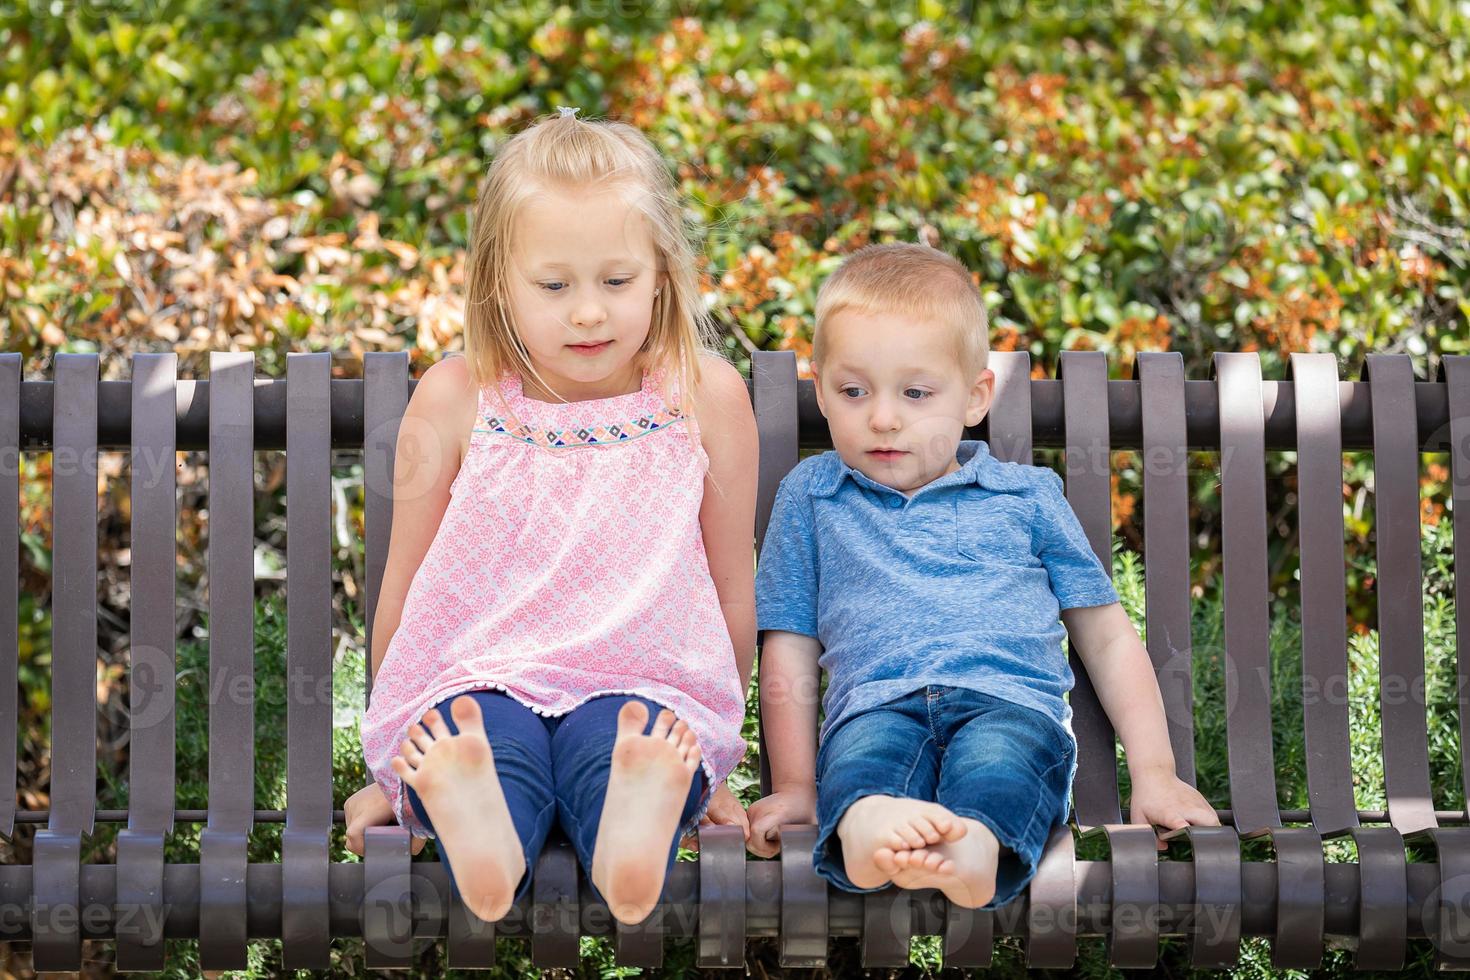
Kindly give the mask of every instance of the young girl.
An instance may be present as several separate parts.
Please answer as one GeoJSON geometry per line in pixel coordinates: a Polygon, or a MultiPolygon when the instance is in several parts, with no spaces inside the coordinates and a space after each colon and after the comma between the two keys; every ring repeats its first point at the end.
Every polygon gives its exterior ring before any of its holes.
{"type": "Polygon", "coordinates": [[[407,407],[398,438],[392,537],[374,629],[374,686],[361,733],[374,783],[348,801],[349,847],[360,853],[363,827],[396,819],[419,836],[436,836],[455,892],[483,920],[498,920],[528,887],[531,870],[554,821],[564,827],[596,892],[621,922],[638,923],[655,907],[681,838],[703,819],[749,827],[725,780],[743,756],[744,696],[754,656],[753,533],[758,436],[744,381],[735,369],[706,348],[708,321],[674,183],[652,143],[625,123],[581,120],[567,108],[510,139],[491,166],[477,200],[467,274],[466,357],[444,359],[424,374],[407,407]]]}

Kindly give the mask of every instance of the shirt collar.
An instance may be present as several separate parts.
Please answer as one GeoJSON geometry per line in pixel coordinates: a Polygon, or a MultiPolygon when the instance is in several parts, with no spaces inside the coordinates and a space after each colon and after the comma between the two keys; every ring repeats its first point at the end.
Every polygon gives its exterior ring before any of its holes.
{"type": "MultiPolygon", "coordinates": [[[[1029,486],[1024,467],[998,460],[989,452],[987,441],[981,440],[962,440],[958,445],[956,456],[961,465],[959,469],[928,484],[924,489],[948,485],[976,485],[986,489],[998,491],[1020,491],[1029,486]]],[[[809,492],[812,497],[829,497],[834,495],[849,475],[855,480],[874,487],[879,484],[849,466],[835,450],[827,454],[830,461],[813,480],[809,492]]]]}

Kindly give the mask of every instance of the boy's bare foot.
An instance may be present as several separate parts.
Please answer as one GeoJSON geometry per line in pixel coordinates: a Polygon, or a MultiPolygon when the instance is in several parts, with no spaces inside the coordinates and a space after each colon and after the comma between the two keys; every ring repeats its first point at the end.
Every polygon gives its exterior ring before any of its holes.
{"type": "Polygon", "coordinates": [[[914,799],[875,795],[859,799],[848,808],[839,821],[837,832],[842,844],[845,870],[849,879],[859,888],[877,888],[893,878],[876,865],[875,858],[880,849],[895,852],[958,840],[967,832],[964,824],[948,809],[938,804],[914,799]]]}
{"type": "Polygon", "coordinates": [[[640,923],[653,911],[663,890],[667,855],[702,754],[697,739],[686,723],[667,710],[661,710],[649,734],[643,735],[649,709],[639,701],[627,701],[620,710],[610,773],[594,849],[591,879],[615,917],[626,925],[640,923]]]}
{"type": "Polygon", "coordinates": [[[961,838],[924,848],[899,850],[879,849],[874,861],[882,873],[890,873],[893,884],[906,889],[936,888],[943,892],[952,903],[967,908],[979,908],[994,898],[996,871],[1000,845],[989,827],[972,818],[957,818],[967,831],[961,838]]]}
{"type": "Polygon", "coordinates": [[[455,882],[467,908],[484,921],[498,921],[511,907],[517,887],[526,869],[522,847],[499,782],[480,707],[473,697],[465,695],[455,698],[449,707],[459,733],[451,733],[438,709],[429,709],[421,724],[414,725],[391,763],[395,771],[419,796],[454,873],[455,882]]]}

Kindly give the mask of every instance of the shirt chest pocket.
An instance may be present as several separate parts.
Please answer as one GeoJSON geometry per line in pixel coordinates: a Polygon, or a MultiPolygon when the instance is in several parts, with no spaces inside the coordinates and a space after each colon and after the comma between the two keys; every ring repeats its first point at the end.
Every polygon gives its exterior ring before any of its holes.
{"type": "Polygon", "coordinates": [[[1034,557],[1032,546],[1032,530],[1036,515],[1036,504],[1032,501],[1007,494],[998,493],[982,499],[955,500],[956,549],[960,556],[976,562],[1029,563],[1034,557]]]}

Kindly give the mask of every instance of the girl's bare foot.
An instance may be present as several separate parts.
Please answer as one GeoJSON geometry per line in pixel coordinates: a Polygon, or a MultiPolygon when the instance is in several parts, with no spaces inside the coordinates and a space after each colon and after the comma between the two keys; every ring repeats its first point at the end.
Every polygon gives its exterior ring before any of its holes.
{"type": "Polygon", "coordinates": [[[696,737],[685,723],[668,710],[661,710],[649,735],[642,734],[649,718],[645,704],[630,700],[620,709],[610,775],[594,849],[591,879],[616,919],[628,925],[644,921],[657,904],[663,889],[667,857],[701,754],[696,737]]]}
{"type": "Polygon", "coordinates": [[[497,921],[510,909],[519,883],[526,870],[522,847],[499,782],[479,705],[470,695],[457,696],[449,707],[459,733],[452,733],[436,708],[425,713],[422,725],[414,725],[391,763],[395,772],[418,794],[454,873],[455,882],[467,908],[484,921],[497,921]]]}
{"type": "Polygon", "coordinates": [[[875,859],[880,869],[891,872],[891,880],[899,887],[911,889],[933,888],[941,890],[951,902],[964,908],[977,908],[986,904],[994,897],[999,844],[990,828],[975,819],[958,818],[967,831],[962,838],[924,848],[897,850],[880,849],[875,859]]]}
{"type": "Polygon", "coordinates": [[[848,808],[839,821],[837,833],[842,845],[845,870],[849,879],[859,888],[877,888],[893,878],[875,863],[880,850],[892,853],[960,839],[967,832],[964,825],[950,810],[938,804],[909,798],[875,795],[859,799],[848,808]]]}

